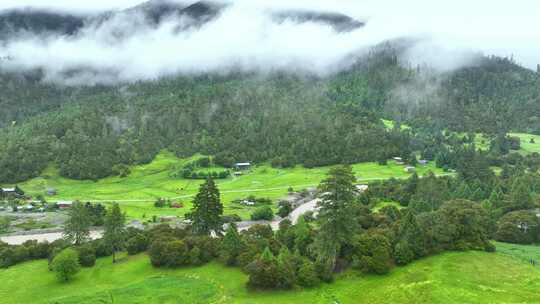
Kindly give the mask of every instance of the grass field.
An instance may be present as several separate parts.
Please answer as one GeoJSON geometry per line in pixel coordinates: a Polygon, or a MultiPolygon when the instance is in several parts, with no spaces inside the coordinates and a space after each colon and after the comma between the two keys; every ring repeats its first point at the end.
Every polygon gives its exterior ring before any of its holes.
{"type": "Polygon", "coordinates": [[[521,149],[518,151],[523,154],[540,153],[540,136],[538,135],[529,134],[525,133],[509,133],[510,136],[514,136],[520,138],[521,142],[521,149]],[[534,139],[534,143],[531,143],[531,138],[534,139]]]}
{"type": "MultiPolygon", "coordinates": [[[[111,177],[95,181],[82,181],[72,180],[60,177],[57,170],[51,166],[39,177],[18,185],[29,194],[35,196],[40,194],[44,195],[47,188],[52,187],[58,191],[58,195],[45,198],[52,201],[65,200],[98,201],[105,202],[118,201],[131,218],[138,218],[165,215],[182,215],[190,209],[191,198],[197,191],[201,180],[189,180],[170,177],[173,169],[192,159],[180,159],[166,151],[162,151],[151,164],[132,167],[130,175],[124,178],[116,177],[111,177]],[[160,197],[178,200],[184,203],[185,208],[180,209],[160,208],[153,208],[153,202],[160,197]]],[[[258,197],[266,197],[276,200],[286,195],[289,186],[296,190],[317,185],[325,176],[329,168],[325,167],[309,169],[299,166],[289,169],[275,169],[265,164],[254,168],[244,176],[234,177],[217,181],[224,202],[226,215],[235,213],[245,218],[253,211],[248,207],[232,204],[232,200],[242,198],[252,194],[258,197]]],[[[367,182],[378,179],[384,179],[392,177],[401,178],[407,178],[411,173],[406,173],[403,166],[390,162],[385,166],[381,166],[375,163],[363,163],[352,166],[359,182],[367,182]]],[[[419,174],[424,174],[430,170],[438,174],[442,174],[441,170],[434,167],[434,163],[416,168],[419,174]]]]}
{"type": "Polygon", "coordinates": [[[35,303],[39,304],[52,303],[62,304],[113,303],[251,303],[255,304],[274,303],[329,303],[445,303],[540,303],[540,270],[503,253],[467,252],[450,252],[420,260],[408,266],[396,268],[387,276],[363,275],[353,270],[339,275],[335,282],[312,289],[287,291],[263,292],[248,291],[245,287],[247,276],[235,268],[229,268],[213,263],[200,267],[171,270],[153,269],[145,255],[127,257],[114,266],[109,258],[99,260],[94,268],[84,269],[68,284],[58,283],[53,273],[48,271],[46,261],[37,261],[25,263],[0,272],[0,298],[2,303],[35,303]]]}
{"type": "Polygon", "coordinates": [[[540,267],[540,246],[530,245],[519,245],[504,243],[496,242],[495,244],[497,248],[498,253],[503,254],[522,261],[528,263],[532,260],[534,260],[536,264],[540,267]]]}

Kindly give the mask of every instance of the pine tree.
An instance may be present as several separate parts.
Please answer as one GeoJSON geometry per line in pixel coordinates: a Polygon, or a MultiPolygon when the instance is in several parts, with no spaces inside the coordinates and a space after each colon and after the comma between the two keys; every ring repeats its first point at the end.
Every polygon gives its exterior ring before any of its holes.
{"type": "Polygon", "coordinates": [[[310,243],[311,245],[312,239],[312,234],[311,229],[309,225],[303,216],[300,216],[297,223],[294,227],[294,240],[295,248],[303,255],[308,255],[308,247],[310,243]]]}
{"type": "Polygon", "coordinates": [[[116,261],[116,252],[122,249],[124,245],[125,239],[125,214],[122,213],[117,203],[114,203],[112,207],[107,214],[105,220],[105,225],[104,240],[107,245],[111,248],[112,252],[113,263],[117,262],[116,261]]]}
{"type": "Polygon", "coordinates": [[[235,224],[231,223],[226,232],[221,244],[221,249],[220,256],[224,263],[231,266],[237,264],[237,258],[243,250],[245,246],[238,232],[235,224]]]}
{"type": "Polygon", "coordinates": [[[510,193],[511,199],[512,204],[515,209],[525,210],[533,207],[532,199],[526,184],[522,182],[518,178],[514,184],[510,193]]]}
{"type": "Polygon", "coordinates": [[[454,193],[454,198],[459,199],[467,199],[472,196],[471,190],[467,183],[463,179],[454,193]]]}
{"type": "Polygon", "coordinates": [[[409,165],[414,166],[416,166],[418,163],[418,161],[415,154],[413,153],[412,152],[409,158],[409,165]]]}
{"type": "Polygon", "coordinates": [[[397,236],[399,240],[405,242],[413,252],[416,259],[425,255],[425,245],[424,234],[418,223],[414,214],[410,211],[406,211],[402,219],[399,227],[397,236]]]}
{"type": "Polygon", "coordinates": [[[68,241],[73,243],[76,245],[80,245],[88,239],[90,234],[91,218],[89,214],[87,209],[83,204],[79,202],[75,202],[72,206],[68,213],[69,217],[64,226],[64,238],[68,241]]]}
{"type": "Polygon", "coordinates": [[[289,288],[293,287],[296,281],[296,274],[295,267],[293,259],[293,256],[287,248],[287,247],[283,246],[280,250],[279,254],[277,258],[277,264],[280,280],[280,288],[289,288]]]}
{"type": "Polygon", "coordinates": [[[328,177],[320,184],[319,189],[322,194],[319,204],[319,213],[317,218],[320,228],[316,242],[316,248],[317,258],[321,264],[331,268],[327,271],[332,271],[335,265],[335,261],[343,244],[348,244],[360,227],[358,221],[350,214],[354,214],[355,198],[355,188],[354,184],[356,179],[350,166],[341,166],[333,168],[329,171],[328,177]]]}
{"type": "Polygon", "coordinates": [[[191,216],[193,223],[193,229],[195,233],[203,235],[209,235],[213,232],[220,234],[223,229],[223,223],[221,217],[223,213],[223,206],[220,200],[220,193],[214,181],[210,176],[201,186],[193,202],[193,208],[191,216]]]}
{"type": "Polygon", "coordinates": [[[306,259],[304,259],[298,271],[297,278],[297,282],[300,286],[307,287],[312,287],[318,285],[320,282],[316,271],[315,266],[310,260],[306,259]]]}
{"type": "Polygon", "coordinates": [[[496,186],[491,193],[488,199],[490,203],[493,208],[498,208],[502,207],[504,198],[504,195],[500,187],[501,186],[496,186]]]}

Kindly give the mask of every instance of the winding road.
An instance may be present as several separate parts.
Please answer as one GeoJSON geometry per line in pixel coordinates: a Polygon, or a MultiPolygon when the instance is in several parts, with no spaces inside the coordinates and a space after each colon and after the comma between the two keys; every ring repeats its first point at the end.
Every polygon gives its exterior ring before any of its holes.
{"type": "MultiPolygon", "coordinates": [[[[38,242],[42,242],[46,241],[51,242],[62,238],[62,231],[55,231],[53,232],[37,233],[14,235],[0,237],[0,241],[4,242],[11,245],[19,245],[29,240],[37,240],[38,242]]],[[[297,208],[293,210],[287,218],[294,224],[296,224],[301,215],[305,214],[307,212],[311,211],[315,212],[319,199],[313,199],[301,205],[297,208]]],[[[270,221],[246,221],[236,222],[239,231],[246,230],[255,225],[260,224],[267,224],[271,226],[273,230],[278,230],[279,224],[283,219],[279,218],[270,221]]],[[[96,230],[90,232],[90,239],[97,239],[102,237],[102,231],[96,230]]]]}

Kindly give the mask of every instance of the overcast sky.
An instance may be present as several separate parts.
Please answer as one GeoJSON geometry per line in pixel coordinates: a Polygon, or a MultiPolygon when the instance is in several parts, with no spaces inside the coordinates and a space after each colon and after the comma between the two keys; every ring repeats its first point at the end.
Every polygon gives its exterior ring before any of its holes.
{"type": "MultiPolygon", "coordinates": [[[[65,69],[88,66],[99,72],[86,76],[98,81],[128,80],[149,79],[173,73],[214,71],[239,66],[248,70],[259,69],[292,69],[320,73],[331,71],[345,58],[386,40],[404,37],[420,39],[410,51],[406,59],[414,63],[428,63],[444,71],[470,63],[471,53],[478,52],[503,56],[514,56],[516,61],[532,69],[540,62],[540,0],[456,0],[450,1],[408,0],[235,0],[233,6],[217,20],[197,31],[178,34],[171,30],[181,21],[171,20],[156,29],[140,29],[132,34],[138,19],[133,16],[121,16],[98,28],[88,27],[78,38],[50,37],[45,40],[39,37],[21,37],[0,48],[0,53],[14,57],[11,68],[27,68],[44,67],[51,78],[57,77],[65,69]],[[350,33],[337,33],[327,26],[316,24],[274,24],[267,15],[268,10],[285,8],[338,11],[368,22],[366,27],[350,33]],[[119,42],[111,40],[119,32],[130,33],[130,37],[119,42]],[[116,71],[114,76],[99,71],[116,71]]],[[[138,0],[0,0],[0,9],[27,7],[35,7],[81,13],[91,13],[134,6],[144,1],[138,0]]]]}

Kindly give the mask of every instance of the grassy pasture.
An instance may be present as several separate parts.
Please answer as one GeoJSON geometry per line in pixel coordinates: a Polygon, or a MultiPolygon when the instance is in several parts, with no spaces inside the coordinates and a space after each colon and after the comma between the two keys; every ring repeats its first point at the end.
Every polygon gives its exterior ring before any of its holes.
{"type": "MultiPolygon", "coordinates": [[[[201,180],[192,180],[170,177],[174,170],[193,159],[180,159],[169,152],[163,151],[149,164],[131,167],[131,174],[124,178],[116,177],[110,177],[96,181],[82,181],[67,179],[59,176],[58,171],[53,167],[48,168],[41,176],[20,184],[23,189],[30,195],[44,195],[48,187],[52,187],[58,191],[58,195],[51,197],[44,196],[50,201],[67,200],[95,201],[108,202],[117,201],[131,218],[150,218],[154,215],[182,215],[191,208],[191,198],[198,190],[201,180]],[[153,203],[159,197],[169,198],[183,202],[185,207],[180,209],[162,208],[154,208],[153,203]]],[[[286,169],[277,169],[264,164],[254,168],[243,176],[229,178],[217,181],[225,206],[225,214],[231,214],[235,213],[245,218],[251,213],[252,208],[233,204],[231,201],[251,195],[259,197],[266,197],[276,200],[286,195],[289,187],[297,190],[318,185],[325,176],[330,167],[324,167],[309,169],[300,166],[286,169]]],[[[381,166],[375,163],[363,163],[352,165],[359,182],[367,182],[378,179],[397,178],[405,178],[411,175],[404,171],[404,166],[398,165],[391,161],[385,166],[381,166]]],[[[441,175],[443,170],[437,169],[432,162],[426,166],[418,166],[417,171],[421,176],[430,170],[441,175]]]]}
{"type": "Polygon", "coordinates": [[[540,136],[538,135],[529,134],[525,133],[509,133],[510,136],[512,136],[520,138],[521,142],[521,149],[518,151],[523,154],[540,153],[540,136]],[[530,143],[531,139],[534,139],[534,143],[530,143]]]}
{"type": "Polygon", "coordinates": [[[441,303],[540,303],[540,270],[503,253],[467,252],[450,252],[423,259],[404,267],[396,268],[387,276],[364,275],[352,270],[339,275],[334,283],[322,285],[313,289],[298,289],[291,291],[249,291],[244,287],[248,277],[239,270],[213,263],[200,267],[171,270],[153,269],[146,255],[127,257],[114,266],[109,258],[99,259],[95,267],[83,270],[68,284],[58,283],[53,273],[48,271],[46,260],[29,262],[1,271],[0,298],[6,304],[17,303],[56,304],[83,303],[246,303],[254,304],[291,303],[441,303]]]}

